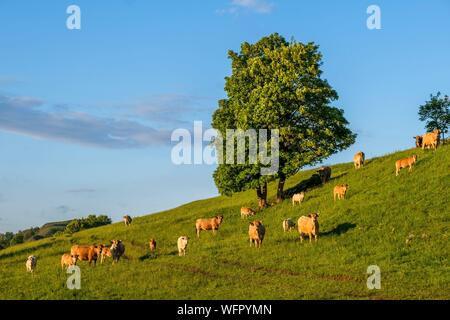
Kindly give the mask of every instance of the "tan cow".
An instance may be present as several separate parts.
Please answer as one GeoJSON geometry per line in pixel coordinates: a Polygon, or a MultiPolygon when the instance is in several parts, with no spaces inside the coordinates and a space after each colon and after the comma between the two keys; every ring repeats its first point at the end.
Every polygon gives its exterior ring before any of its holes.
{"type": "Polygon", "coordinates": [[[73,246],[72,246],[70,255],[76,257],[78,262],[79,259],[81,261],[86,260],[90,263],[88,264],[91,265],[91,262],[94,261],[94,265],[96,265],[97,260],[100,256],[104,246],[102,245],[96,246],[98,245],[75,245],[73,246]]]}
{"type": "Polygon", "coordinates": [[[298,220],[298,230],[300,234],[300,238],[302,243],[303,241],[303,236],[308,234],[310,242],[312,242],[312,236],[314,236],[316,243],[318,239],[319,229],[319,225],[318,220],[319,214],[317,213],[313,213],[306,216],[301,216],[298,220]]]}
{"type": "Polygon", "coordinates": [[[294,207],[296,203],[300,203],[299,204],[304,201],[305,196],[305,192],[299,192],[301,193],[297,193],[292,196],[292,204],[294,207]]]}
{"type": "Polygon", "coordinates": [[[295,228],[295,223],[289,218],[282,221],[284,222],[282,224],[284,232],[290,231],[291,230],[295,228]]]}
{"type": "Polygon", "coordinates": [[[66,267],[68,267],[76,265],[77,257],[75,256],[73,256],[67,253],[66,253],[62,255],[61,260],[61,268],[63,269],[66,267]]]}
{"type": "Polygon", "coordinates": [[[256,214],[256,212],[252,209],[248,207],[242,207],[240,213],[241,211],[241,218],[245,218],[251,216],[255,216],[256,214]]]}
{"type": "Polygon", "coordinates": [[[110,248],[109,248],[105,246],[102,250],[101,255],[101,259],[100,261],[102,265],[103,263],[107,256],[108,257],[112,257],[112,254],[110,248]]]}
{"type": "Polygon", "coordinates": [[[325,167],[321,167],[321,168],[317,170],[317,174],[318,173],[321,180],[322,184],[324,184],[329,181],[329,180],[331,176],[331,168],[327,166],[325,167]]]}
{"type": "Polygon", "coordinates": [[[417,159],[417,155],[413,155],[413,156],[406,158],[401,159],[396,161],[395,165],[396,169],[396,176],[400,175],[399,174],[399,171],[403,168],[409,167],[409,170],[411,173],[413,165],[416,163],[417,159]]]}
{"type": "Polygon", "coordinates": [[[124,215],[126,216],[123,216],[123,219],[125,226],[130,226],[132,222],[132,218],[128,215],[124,215]]]}
{"type": "Polygon", "coordinates": [[[26,268],[27,272],[33,273],[36,268],[37,264],[37,257],[33,255],[30,255],[27,259],[26,264],[26,268]]]}
{"type": "Polygon", "coordinates": [[[205,219],[197,219],[196,222],[196,229],[197,237],[199,237],[200,231],[205,230],[213,230],[213,234],[215,234],[215,231],[219,229],[219,227],[223,220],[223,215],[221,215],[213,218],[205,219]]]}
{"type": "Polygon", "coordinates": [[[123,256],[125,251],[125,247],[122,241],[123,240],[111,240],[111,245],[110,250],[113,260],[113,264],[119,262],[121,256],[122,257],[123,256]]]}
{"type": "Polygon", "coordinates": [[[422,147],[423,151],[427,146],[427,148],[432,147],[435,151],[439,143],[439,141],[441,130],[439,129],[435,129],[434,131],[430,133],[426,133],[422,138],[422,147]]]}
{"type": "Polygon", "coordinates": [[[150,251],[151,253],[155,253],[156,251],[156,243],[155,239],[151,238],[153,239],[150,239],[149,244],[150,251]]]}
{"type": "Polygon", "coordinates": [[[348,184],[341,184],[335,186],[333,192],[334,200],[335,202],[337,197],[339,200],[344,199],[345,199],[346,192],[347,192],[349,188],[348,184]]]}
{"type": "Polygon", "coordinates": [[[265,228],[261,221],[257,220],[255,220],[249,224],[249,228],[248,232],[249,236],[250,244],[251,247],[254,242],[256,248],[260,247],[264,239],[265,235],[265,228]]]}
{"type": "Polygon", "coordinates": [[[188,240],[190,239],[186,236],[180,236],[177,241],[177,245],[179,253],[179,256],[184,256],[186,255],[186,251],[188,244],[188,240]]]}
{"type": "Polygon", "coordinates": [[[358,169],[362,167],[360,166],[364,166],[365,156],[364,152],[360,151],[354,155],[353,160],[355,168],[356,169],[358,169]]]}
{"type": "Polygon", "coordinates": [[[416,140],[415,141],[416,148],[422,148],[422,145],[423,137],[418,135],[412,138],[416,140]]]}

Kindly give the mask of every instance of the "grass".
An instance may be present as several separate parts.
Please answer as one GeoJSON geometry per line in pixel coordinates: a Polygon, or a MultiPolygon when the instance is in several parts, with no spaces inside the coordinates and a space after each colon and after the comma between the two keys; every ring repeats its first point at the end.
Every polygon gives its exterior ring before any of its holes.
{"type": "MultiPolygon", "coordinates": [[[[16,246],[0,251],[0,299],[450,299],[449,237],[450,215],[450,145],[445,145],[436,151],[408,150],[368,160],[362,170],[355,170],[351,163],[332,166],[332,180],[325,185],[307,191],[305,201],[300,205],[293,207],[289,199],[256,214],[266,225],[266,237],[260,249],[250,248],[247,238],[248,220],[240,218],[240,206],[256,206],[255,192],[249,191],[229,197],[219,197],[190,203],[172,210],[133,219],[133,223],[129,228],[120,223],[88,230],[68,236],[55,237],[16,246]],[[89,267],[86,261],[81,263],[81,290],[66,289],[67,274],[60,269],[60,255],[70,250],[72,243],[106,243],[113,239],[121,239],[125,242],[127,258],[114,265],[108,259],[106,264],[89,267]],[[289,217],[294,218],[319,210],[320,230],[318,244],[306,242],[300,244],[296,230],[285,234],[282,230],[282,219],[289,217]],[[205,231],[196,239],[194,226],[196,218],[212,216],[223,213],[224,221],[217,235],[205,231]],[[418,161],[413,171],[402,170],[400,177],[395,177],[394,160],[418,153],[418,161]],[[381,270],[381,290],[367,290],[367,269],[368,265],[378,265],[381,270]],[[338,183],[349,183],[350,189],[345,200],[333,202],[332,188],[338,183]],[[179,235],[188,235],[190,240],[186,257],[178,257],[176,242],[179,235]],[[35,274],[27,274],[25,270],[26,257],[32,253],[39,258],[35,274]],[[155,258],[148,254],[148,240],[153,237],[157,240],[158,253],[155,258]],[[406,245],[408,236],[413,239],[406,245]]],[[[304,171],[288,180],[287,189],[312,176],[313,171],[304,171]]],[[[270,184],[269,202],[275,198],[276,185],[270,184]]]]}

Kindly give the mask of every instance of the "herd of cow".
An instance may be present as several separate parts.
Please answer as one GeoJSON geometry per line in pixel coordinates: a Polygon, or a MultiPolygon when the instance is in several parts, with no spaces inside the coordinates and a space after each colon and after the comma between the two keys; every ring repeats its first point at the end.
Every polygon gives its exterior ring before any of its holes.
{"type": "MultiPolygon", "coordinates": [[[[93,260],[96,265],[96,262],[99,257],[102,264],[106,257],[112,257],[113,264],[118,262],[120,258],[124,255],[125,249],[124,243],[120,240],[111,240],[111,246],[101,245],[75,245],[71,247],[71,251],[62,255],[61,260],[61,268],[76,265],[77,261],[89,261],[89,266],[93,260]]],[[[303,242],[303,237],[308,234],[310,243],[313,237],[317,242],[319,231],[319,223],[318,221],[319,213],[312,213],[308,215],[300,217],[297,222],[297,226],[301,242],[303,242]]],[[[264,239],[266,230],[261,220],[255,220],[249,223],[248,232],[250,246],[260,247],[264,239]]],[[[417,148],[431,148],[435,150],[438,147],[441,130],[437,129],[432,132],[419,136],[414,137],[417,148]]],[[[198,239],[201,231],[212,230],[213,234],[218,230],[223,220],[223,214],[212,218],[197,219],[195,225],[198,239]]],[[[417,155],[413,155],[407,158],[400,159],[395,162],[395,173],[397,177],[400,170],[408,167],[410,172],[417,159],[417,155]]],[[[339,184],[334,187],[333,192],[334,201],[344,199],[349,188],[349,184],[339,184]]],[[[323,185],[331,179],[331,167],[322,167],[316,171],[323,185]]],[[[188,236],[180,236],[177,241],[179,256],[185,256],[189,239],[188,236]]],[[[354,154],[353,161],[355,169],[359,169],[364,166],[365,158],[365,154],[361,151],[354,154]]],[[[35,269],[37,264],[37,257],[31,254],[26,261],[26,270],[32,273],[35,269]]],[[[294,206],[303,202],[305,198],[305,191],[292,195],[292,205],[294,206]]],[[[289,218],[282,221],[282,227],[285,232],[295,229],[295,223],[289,218]]],[[[245,218],[256,215],[256,211],[248,207],[241,207],[241,218],[245,218]]],[[[156,243],[155,239],[150,239],[149,244],[150,252],[156,253],[156,243]]],[[[127,215],[122,218],[127,227],[132,223],[132,218],[127,215]]]]}

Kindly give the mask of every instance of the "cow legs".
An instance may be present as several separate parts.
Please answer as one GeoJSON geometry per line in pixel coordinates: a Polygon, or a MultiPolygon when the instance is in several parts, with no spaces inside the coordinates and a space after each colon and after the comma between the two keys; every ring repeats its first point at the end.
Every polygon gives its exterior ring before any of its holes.
{"type": "Polygon", "coordinates": [[[300,233],[300,238],[302,244],[303,242],[303,235],[304,234],[300,233]]]}

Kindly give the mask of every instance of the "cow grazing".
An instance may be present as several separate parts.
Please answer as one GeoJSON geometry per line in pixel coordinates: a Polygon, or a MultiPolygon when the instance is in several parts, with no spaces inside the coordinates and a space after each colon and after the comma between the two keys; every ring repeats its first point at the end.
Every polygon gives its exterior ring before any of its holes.
{"type": "Polygon", "coordinates": [[[426,133],[422,138],[422,149],[429,148],[431,147],[432,149],[436,150],[437,147],[439,143],[441,130],[439,129],[435,129],[434,131],[430,133],[426,133]]]}
{"type": "Polygon", "coordinates": [[[178,251],[179,252],[179,256],[185,256],[189,238],[186,236],[180,236],[177,241],[178,251]]]}
{"type": "Polygon", "coordinates": [[[321,180],[322,184],[324,184],[330,180],[331,174],[331,168],[329,167],[322,167],[316,172],[318,173],[321,180]]]}
{"type": "Polygon", "coordinates": [[[196,222],[196,229],[197,237],[199,237],[200,231],[205,230],[213,230],[213,234],[215,234],[215,231],[219,229],[219,227],[223,220],[223,215],[221,215],[213,218],[205,219],[197,219],[196,222]]]}
{"type": "Polygon", "coordinates": [[[345,196],[349,188],[348,184],[341,184],[335,186],[333,192],[334,200],[335,202],[337,197],[339,200],[344,199],[345,199],[345,196]]]}
{"type": "Polygon", "coordinates": [[[354,155],[353,160],[355,168],[356,169],[358,169],[362,167],[360,166],[364,166],[365,156],[364,152],[360,151],[354,155]]]}
{"type": "Polygon", "coordinates": [[[27,272],[33,273],[36,268],[37,264],[37,257],[33,255],[30,255],[27,259],[26,264],[26,268],[27,272]]]}
{"type": "Polygon", "coordinates": [[[255,216],[256,214],[256,212],[252,209],[248,207],[242,207],[240,212],[241,214],[241,218],[245,218],[251,216],[255,216]]]}
{"type": "Polygon", "coordinates": [[[94,261],[94,265],[96,265],[97,260],[101,255],[101,254],[104,247],[103,245],[96,246],[98,245],[76,245],[72,246],[70,255],[76,257],[78,261],[83,261],[85,260],[89,262],[89,265],[91,265],[91,262],[94,261]]]}
{"type": "Polygon", "coordinates": [[[261,245],[264,239],[265,235],[265,228],[261,221],[255,220],[249,224],[249,228],[248,232],[249,236],[250,244],[251,247],[254,242],[255,246],[255,247],[259,248],[261,245]]]}
{"type": "Polygon", "coordinates": [[[113,264],[119,262],[121,256],[122,257],[123,256],[125,251],[125,247],[122,241],[123,240],[111,240],[111,245],[110,250],[113,260],[113,264]]]}
{"type": "Polygon", "coordinates": [[[312,241],[312,236],[314,236],[316,243],[318,239],[319,229],[319,225],[318,220],[319,214],[317,213],[313,213],[306,216],[301,216],[298,220],[298,230],[300,235],[300,239],[302,243],[303,241],[303,236],[308,234],[310,242],[312,241]]]}
{"type": "Polygon", "coordinates": [[[289,218],[283,221],[282,225],[284,232],[290,231],[291,230],[295,228],[295,223],[289,218]]]}
{"type": "Polygon", "coordinates": [[[110,248],[109,248],[105,246],[102,250],[101,255],[101,259],[100,261],[102,265],[103,263],[107,256],[108,257],[112,257],[112,254],[110,248]]]}
{"type": "Polygon", "coordinates": [[[149,244],[150,251],[151,253],[155,253],[156,251],[156,243],[155,239],[151,238],[153,239],[150,239],[149,244]]]}
{"type": "Polygon", "coordinates": [[[126,226],[130,226],[132,222],[132,218],[128,215],[124,215],[126,216],[123,216],[123,219],[124,223],[126,226]]]}
{"type": "Polygon", "coordinates": [[[412,168],[415,163],[416,163],[417,159],[417,155],[413,155],[413,156],[407,158],[401,159],[396,161],[395,165],[396,169],[396,176],[400,175],[399,174],[399,171],[403,168],[409,167],[409,171],[412,171],[412,168]]]}
{"type": "Polygon", "coordinates": [[[423,137],[419,135],[416,136],[412,138],[415,139],[415,144],[416,148],[422,148],[422,145],[423,137]]]}
{"type": "Polygon", "coordinates": [[[76,265],[77,258],[76,256],[72,256],[71,254],[66,253],[62,255],[61,260],[61,268],[63,269],[66,267],[68,267],[76,265]]]}
{"type": "Polygon", "coordinates": [[[296,203],[302,203],[305,197],[305,192],[299,192],[301,193],[297,193],[292,196],[292,204],[294,207],[296,203]]]}

